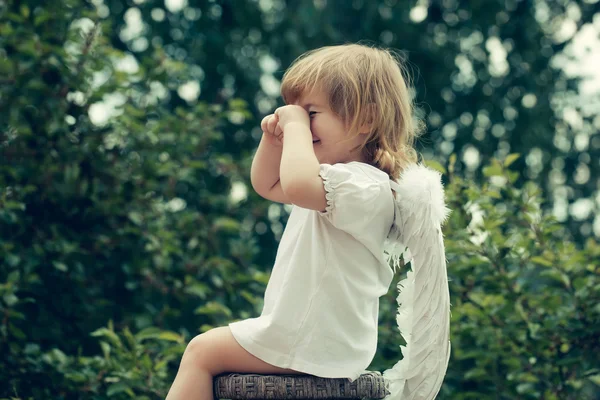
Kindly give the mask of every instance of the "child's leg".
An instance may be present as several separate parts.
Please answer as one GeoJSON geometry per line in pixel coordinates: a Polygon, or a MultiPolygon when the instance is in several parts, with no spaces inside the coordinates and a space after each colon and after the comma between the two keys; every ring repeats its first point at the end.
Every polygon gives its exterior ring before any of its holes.
{"type": "Polygon", "coordinates": [[[267,363],[257,358],[241,347],[231,333],[229,326],[225,326],[212,329],[192,339],[184,352],[177,375],[167,396],[167,400],[187,399],[196,400],[213,400],[213,377],[224,372],[252,373],[265,374],[303,374],[289,369],[283,369],[267,363]]]}

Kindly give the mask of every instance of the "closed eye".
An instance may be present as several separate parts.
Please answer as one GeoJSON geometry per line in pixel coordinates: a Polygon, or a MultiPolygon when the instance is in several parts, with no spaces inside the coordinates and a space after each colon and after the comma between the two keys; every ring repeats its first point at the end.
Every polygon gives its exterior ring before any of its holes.
{"type": "Polygon", "coordinates": [[[310,117],[314,116],[314,115],[318,113],[315,111],[310,111],[309,114],[310,117]]]}

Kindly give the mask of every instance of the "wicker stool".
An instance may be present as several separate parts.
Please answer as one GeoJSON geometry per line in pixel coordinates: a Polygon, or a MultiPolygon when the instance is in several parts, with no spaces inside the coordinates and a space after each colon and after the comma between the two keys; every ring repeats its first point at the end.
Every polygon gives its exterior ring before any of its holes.
{"type": "Polygon", "coordinates": [[[244,400],[250,399],[383,399],[389,392],[386,388],[385,382],[381,373],[368,371],[364,373],[352,383],[346,378],[322,378],[310,375],[270,375],[250,374],[228,373],[219,375],[214,378],[214,397],[220,399],[244,400]]]}

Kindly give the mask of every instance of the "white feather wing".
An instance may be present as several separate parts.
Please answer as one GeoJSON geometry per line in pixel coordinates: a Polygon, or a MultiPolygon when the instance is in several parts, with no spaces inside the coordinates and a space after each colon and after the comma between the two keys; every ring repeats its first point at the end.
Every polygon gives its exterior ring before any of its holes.
{"type": "Polygon", "coordinates": [[[392,259],[394,269],[400,265],[399,258],[403,258],[405,264],[411,261],[411,271],[407,272],[407,277],[398,283],[398,304],[397,323],[406,345],[400,346],[404,358],[383,373],[390,393],[385,399],[392,400],[425,400],[434,399],[440,390],[447,368],[450,354],[449,328],[450,316],[450,303],[444,244],[441,226],[448,216],[450,211],[445,205],[440,173],[417,163],[404,170],[398,183],[393,187],[397,194],[395,205],[395,221],[389,233],[385,248],[388,262],[392,259]]]}

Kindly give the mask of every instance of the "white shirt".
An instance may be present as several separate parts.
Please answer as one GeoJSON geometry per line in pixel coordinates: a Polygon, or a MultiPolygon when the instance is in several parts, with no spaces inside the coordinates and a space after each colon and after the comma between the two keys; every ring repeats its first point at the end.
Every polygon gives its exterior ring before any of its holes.
{"type": "Polygon", "coordinates": [[[274,266],[265,292],[263,309],[260,317],[243,320],[229,324],[232,333],[241,346],[258,358],[273,365],[321,377],[357,379],[371,363],[376,353],[379,303],[379,297],[387,293],[393,277],[393,271],[384,259],[383,245],[394,219],[394,200],[388,175],[377,168],[361,162],[320,164],[320,175],[323,179],[326,192],[327,206],[324,212],[293,206],[278,248],[274,266]]]}

